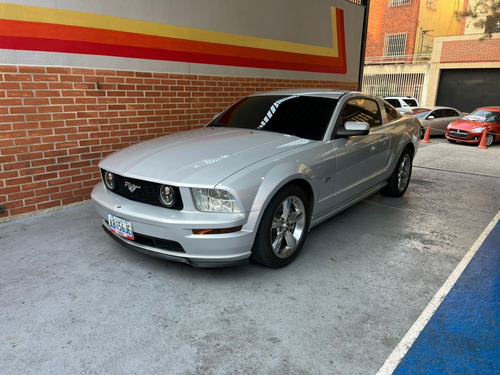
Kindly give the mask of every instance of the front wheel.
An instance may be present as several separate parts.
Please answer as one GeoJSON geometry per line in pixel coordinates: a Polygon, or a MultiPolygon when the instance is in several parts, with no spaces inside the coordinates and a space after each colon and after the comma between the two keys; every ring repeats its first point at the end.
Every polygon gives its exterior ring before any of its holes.
{"type": "Polygon", "coordinates": [[[408,188],[411,176],[412,168],[412,153],[407,147],[403,152],[399,159],[397,164],[390,178],[389,178],[387,186],[382,190],[382,194],[394,197],[401,197],[405,192],[408,188]]]}
{"type": "Polygon", "coordinates": [[[489,147],[493,144],[495,139],[495,135],[490,133],[486,135],[486,146],[489,147]]]}
{"type": "Polygon", "coordinates": [[[251,260],[257,263],[270,267],[277,268],[285,266],[292,262],[298,255],[305,241],[309,226],[309,204],[306,194],[297,186],[292,185],[280,190],[272,199],[263,214],[252,250],[251,260]]]}

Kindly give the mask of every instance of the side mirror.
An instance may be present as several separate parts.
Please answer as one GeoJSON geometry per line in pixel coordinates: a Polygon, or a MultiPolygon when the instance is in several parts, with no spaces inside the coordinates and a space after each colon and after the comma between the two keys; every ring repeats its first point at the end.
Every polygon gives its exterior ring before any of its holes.
{"type": "Polygon", "coordinates": [[[427,119],[430,120],[435,119],[435,116],[431,115],[432,116],[428,116],[427,119]]]}
{"type": "Polygon", "coordinates": [[[344,124],[344,128],[337,131],[337,136],[340,137],[345,137],[365,135],[369,134],[370,128],[369,124],[365,122],[359,122],[349,121],[344,124]]]}

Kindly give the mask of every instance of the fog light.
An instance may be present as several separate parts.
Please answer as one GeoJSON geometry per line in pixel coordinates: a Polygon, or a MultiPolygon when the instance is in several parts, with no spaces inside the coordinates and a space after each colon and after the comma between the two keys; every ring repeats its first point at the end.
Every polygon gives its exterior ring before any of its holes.
{"type": "Polygon", "coordinates": [[[106,186],[109,190],[114,190],[116,186],[116,184],[114,174],[108,171],[105,174],[104,178],[104,182],[106,186]]]}
{"type": "Polygon", "coordinates": [[[163,184],[160,188],[160,200],[163,205],[169,208],[173,206],[175,202],[175,193],[173,189],[169,186],[163,184]]]}

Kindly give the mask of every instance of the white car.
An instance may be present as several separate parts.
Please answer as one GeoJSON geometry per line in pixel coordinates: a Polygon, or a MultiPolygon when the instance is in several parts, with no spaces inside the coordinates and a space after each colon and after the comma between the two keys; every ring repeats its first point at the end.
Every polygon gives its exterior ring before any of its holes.
{"type": "Polygon", "coordinates": [[[244,98],[219,115],[204,128],[165,136],[134,145],[110,155],[99,163],[102,180],[92,191],[92,200],[102,220],[104,230],[114,239],[126,246],[161,258],[188,263],[194,266],[211,267],[239,264],[251,260],[272,267],[283,267],[294,260],[304,244],[309,229],[348,207],[380,190],[387,195],[399,197],[404,194],[410,181],[412,162],[420,141],[420,125],[417,119],[404,116],[379,98],[357,92],[308,90],[254,94],[244,98]]]}
{"type": "Polygon", "coordinates": [[[419,106],[418,102],[415,98],[411,97],[399,96],[386,96],[382,98],[402,113],[411,115],[413,113],[412,109],[417,107],[419,106]]]}

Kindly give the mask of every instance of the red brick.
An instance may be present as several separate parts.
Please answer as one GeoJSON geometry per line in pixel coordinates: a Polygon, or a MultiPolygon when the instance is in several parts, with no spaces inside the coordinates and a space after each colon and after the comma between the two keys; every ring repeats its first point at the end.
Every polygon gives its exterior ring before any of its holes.
{"type": "Polygon", "coordinates": [[[19,66],[19,72],[22,73],[45,73],[45,67],[33,66],[19,66]]]}
{"type": "Polygon", "coordinates": [[[28,138],[19,138],[15,139],[15,145],[17,146],[28,145],[32,145],[37,144],[41,142],[41,138],[39,137],[30,137],[28,138]]]}
{"type": "MultiPolygon", "coordinates": [[[[61,95],[62,94],[58,91],[52,90],[38,90],[40,91],[36,91],[36,97],[60,97],[61,95]]],[[[33,96],[32,94],[31,96],[33,96]]]]}
{"type": "Polygon", "coordinates": [[[6,73],[5,75],[4,73],[4,80],[7,81],[32,81],[32,77],[33,78],[31,74],[10,74],[6,73]]]}
{"type": "Polygon", "coordinates": [[[23,90],[15,91],[9,90],[11,91],[7,91],[7,96],[8,98],[21,97],[32,97],[34,96],[34,92],[33,91],[29,91],[23,90]]]}
{"type": "Polygon", "coordinates": [[[47,67],[46,69],[47,73],[62,74],[70,74],[71,72],[71,68],[57,67],[47,67]]]}
{"type": "Polygon", "coordinates": [[[0,90],[19,90],[21,87],[20,83],[14,82],[0,82],[0,90]]]}
{"type": "Polygon", "coordinates": [[[24,98],[26,99],[22,99],[23,104],[26,105],[36,106],[49,105],[50,103],[49,99],[47,98],[24,98]]]}
{"type": "MultiPolygon", "coordinates": [[[[43,155],[42,152],[36,152],[30,151],[29,153],[25,153],[19,154],[16,155],[16,160],[18,161],[33,160],[42,158],[43,155]]],[[[32,147],[34,146],[30,146],[30,148],[32,147]]]]}
{"type": "Polygon", "coordinates": [[[6,204],[5,207],[9,214],[9,216],[14,216],[28,213],[36,211],[36,206],[23,206],[22,202],[21,201],[19,205],[22,207],[16,208],[10,208],[10,204],[6,204]]]}
{"type": "Polygon", "coordinates": [[[48,113],[61,112],[63,111],[63,107],[61,106],[55,106],[51,105],[53,106],[41,106],[38,108],[38,112],[41,113],[48,113]]]}
{"type": "Polygon", "coordinates": [[[20,107],[11,107],[10,109],[10,113],[13,114],[20,114],[33,113],[37,113],[37,107],[31,106],[24,106],[20,107]]]}
{"type": "Polygon", "coordinates": [[[46,83],[30,82],[24,83],[23,81],[22,85],[22,89],[25,90],[46,90],[48,89],[48,85],[46,83]]]}
{"type": "Polygon", "coordinates": [[[59,77],[58,75],[53,75],[49,74],[39,75],[35,74],[34,76],[33,74],[33,80],[39,82],[51,82],[58,81],[59,77]]]}
{"type": "Polygon", "coordinates": [[[28,152],[28,147],[26,146],[18,146],[16,147],[10,147],[2,148],[1,153],[2,155],[19,154],[28,152]]]}

